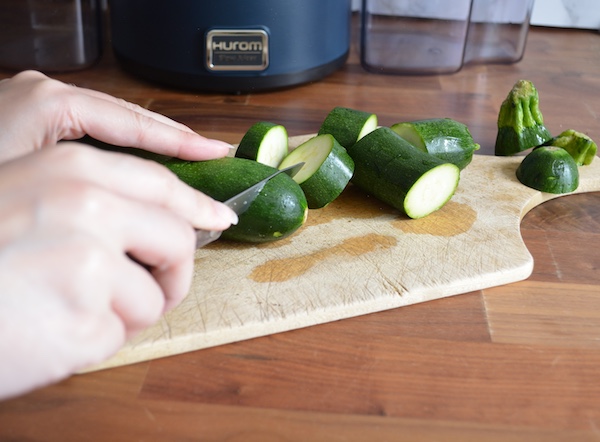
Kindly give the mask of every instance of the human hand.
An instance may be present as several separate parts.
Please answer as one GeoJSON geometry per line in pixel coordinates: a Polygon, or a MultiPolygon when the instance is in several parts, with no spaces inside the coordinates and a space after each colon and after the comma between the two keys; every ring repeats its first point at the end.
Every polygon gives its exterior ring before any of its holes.
{"type": "Polygon", "coordinates": [[[0,165],[0,345],[0,400],[64,378],[86,366],[102,361],[118,350],[125,340],[157,320],[165,310],[177,304],[187,294],[193,271],[195,237],[193,227],[207,229],[223,229],[236,221],[226,207],[187,186],[161,165],[129,155],[106,152],[70,141],[0,165]]]}
{"type": "Polygon", "coordinates": [[[231,146],[223,142],[202,137],[186,126],[136,105],[100,92],[65,84],[34,71],[25,71],[11,78],[0,81],[0,119],[2,126],[0,133],[0,162],[52,145],[61,140],[75,140],[87,135],[104,142],[125,147],[135,147],[161,154],[191,160],[201,160],[222,157],[228,153],[231,146]]]}

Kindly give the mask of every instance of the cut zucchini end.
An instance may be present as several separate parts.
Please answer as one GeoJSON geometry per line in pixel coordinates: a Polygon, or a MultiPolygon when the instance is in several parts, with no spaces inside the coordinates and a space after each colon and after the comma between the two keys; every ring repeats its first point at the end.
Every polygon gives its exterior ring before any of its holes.
{"type": "Polygon", "coordinates": [[[276,168],[288,152],[288,136],[287,131],[284,126],[269,122],[259,122],[251,126],[244,136],[239,144],[234,157],[249,159],[276,168]]]}
{"type": "Polygon", "coordinates": [[[447,203],[454,194],[458,186],[460,175],[460,170],[456,165],[449,163],[445,163],[431,169],[421,176],[409,190],[404,200],[404,212],[411,218],[415,219],[424,217],[439,209],[447,203]]]}
{"type": "Polygon", "coordinates": [[[300,186],[304,192],[310,209],[316,209],[323,208],[337,198],[347,185],[353,175],[354,163],[344,147],[330,134],[322,134],[312,138],[295,149],[281,162],[280,169],[302,162],[306,163],[293,178],[300,186]]]}
{"type": "Polygon", "coordinates": [[[391,126],[391,129],[408,142],[422,151],[426,152],[427,151],[425,143],[423,139],[419,133],[416,129],[413,123],[408,122],[406,123],[398,123],[391,126]]]}
{"type": "Polygon", "coordinates": [[[314,137],[299,146],[284,158],[278,168],[282,169],[302,162],[306,163],[293,178],[297,183],[301,184],[316,173],[330,153],[333,148],[335,140],[333,136],[328,134],[322,134],[314,137]]]}
{"type": "Polygon", "coordinates": [[[360,131],[358,135],[357,141],[376,129],[378,126],[378,118],[376,114],[373,114],[368,117],[360,131]]]}
{"type": "Polygon", "coordinates": [[[445,162],[449,162],[457,165],[460,169],[464,169],[472,160],[473,152],[479,149],[480,145],[475,142],[467,126],[460,122],[450,118],[432,118],[434,119],[419,120],[411,122],[401,122],[396,124],[391,127],[395,132],[411,144],[420,150],[428,153],[440,159],[445,162]]]}
{"type": "Polygon", "coordinates": [[[272,127],[264,136],[257,153],[256,161],[272,167],[278,167],[281,162],[288,152],[288,136],[287,131],[284,126],[278,125],[272,127]]]}
{"type": "Polygon", "coordinates": [[[378,120],[377,115],[369,112],[343,107],[334,107],[327,116],[320,127],[318,134],[331,134],[336,140],[340,144],[347,149],[363,137],[378,127],[378,120]]]}

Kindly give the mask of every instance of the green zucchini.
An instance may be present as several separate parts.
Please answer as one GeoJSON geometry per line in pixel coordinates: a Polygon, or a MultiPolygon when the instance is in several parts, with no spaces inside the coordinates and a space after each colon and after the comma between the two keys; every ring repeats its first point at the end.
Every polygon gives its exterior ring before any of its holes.
{"type": "Polygon", "coordinates": [[[585,134],[572,130],[566,130],[546,143],[544,145],[561,147],[567,151],[574,159],[578,166],[587,165],[591,164],[597,153],[597,146],[595,142],[585,134]]]}
{"type": "Polygon", "coordinates": [[[543,116],[539,108],[539,95],[537,90],[531,82],[526,80],[520,80],[515,85],[501,105],[498,117],[498,130],[495,145],[495,156],[509,156],[543,144],[553,137],[544,125],[543,116]]]}
{"type": "Polygon", "coordinates": [[[243,137],[239,144],[235,154],[236,157],[249,159],[276,168],[288,152],[288,136],[287,131],[284,126],[269,122],[257,122],[250,127],[243,137]]]}
{"type": "Polygon", "coordinates": [[[579,182],[579,173],[577,165],[574,159],[567,151],[560,147],[550,146],[540,146],[531,151],[523,160],[517,169],[516,174],[518,180],[523,184],[534,189],[544,192],[556,194],[568,193],[577,189],[579,182]]]}
{"type": "Polygon", "coordinates": [[[391,128],[402,137],[418,148],[446,162],[452,163],[456,165],[462,170],[471,162],[474,151],[480,148],[479,144],[475,143],[471,134],[466,125],[449,118],[436,118],[409,122],[403,122],[392,125],[391,128]]]}
{"type": "Polygon", "coordinates": [[[337,198],[347,186],[353,174],[354,168],[354,163],[344,147],[330,134],[322,134],[314,137],[300,145],[284,158],[279,167],[281,169],[302,162],[306,163],[302,168],[293,178],[300,186],[304,192],[310,209],[316,209],[323,208],[337,198]]]}
{"type": "Polygon", "coordinates": [[[378,119],[376,115],[371,113],[344,107],[336,107],[327,115],[320,128],[318,134],[331,134],[341,145],[347,149],[367,134],[377,128],[378,124],[378,119]]]}
{"type": "MultiPolygon", "coordinates": [[[[239,222],[223,232],[222,238],[241,242],[260,243],[275,241],[289,236],[305,223],[308,211],[306,198],[300,186],[287,174],[279,174],[268,182],[246,211],[239,216],[239,222]]],[[[270,175],[278,169],[251,160],[232,157],[195,162],[176,159],[171,159],[164,164],[183,181],[219,201],[224,201],[270,175]]]]}
{"type": "Polygon", "coordinates": [[[454,194],[459,183],[460,169],[454,164],[445,162],[415,147],[388,127],[381,127],[367,135],[348,150],[355,163],[355,170],[352,183],[386,203],[402,211],[411,218],[420,218],[426,216],[442,207],[454,194]]]}

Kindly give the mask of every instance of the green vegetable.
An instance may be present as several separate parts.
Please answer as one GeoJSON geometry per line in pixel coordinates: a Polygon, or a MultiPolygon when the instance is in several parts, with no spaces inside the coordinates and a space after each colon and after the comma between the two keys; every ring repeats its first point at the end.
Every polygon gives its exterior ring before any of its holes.
{"type": "Polygon", "coordinates": [[[376,114],[343,107],[336,107],[326,117],[318,133],[321,134],[331,134],[341,145],[347,149],[367,134],[377,128],[378,122],[376,114]]]}
{"type": "Polygon", "coordinates": [[[531,151],[523,160],[517,169],[516,174],[519,181],[523,184],[534,189],[544,192],[556,194],[561,194],[571,192],[577,189],[579,182],[579,171],[574,159],[567,151],[560,147],[548,146],[540,146],[531,151]]]}
{"type": "Polygon", "coordinates": [[[302,162],[306,163],[293,179],[299,183],[306,196],[309,209],[315,209],[325,207],[340,195],[351,179],[354,169],[354,162],[347,152],[331,134],[322,134],[312,138],[294,149],[280,164],[280,169],[302,162]]]}
{"type": "Polygon", "coordinates": [[[452,197],[459,183],[460,170],[456,165],[445,162],[415,147],[389,128],[381,127],[367,135],[348,150],[355,163],[355,172],[351,182],[381,200],[402,211],[412,218],[421,218],[439,209],[452,197]]]}
{"type": "Polygon", "coordinates": [[[595,142],[585,134],[572,130],[566,130],[546,143],[544,145],[560,147],[566,150],[574,159],[578,166],[587,165],[591,164],[596,155],[597,150],[597,146],[595,142]]]}
{"type": "Polygon", "coordinates": [[[466,125],[449,118],[437,118],[410,122],[403,122],[395,124],[390,128],[402,137],[421,150],[430,154],[446,162],[452,163],[463,169],[471,162],[474,151],[478,150],[480,146],[474,142],[471,134],[466,125]]]}
{"type": "Polygon", "coordinates": [[[539,108],[539,98],[538,91],[530,81],[520,80],[514,86],[501,106],[498,118],[498,129],[495,147],[495,155],[504,156],[512,155],[530,148],[539,146],[553,138],[544,125],[542,113],[539,108]]]}
{"type": "MultiPolygon", "coordinates": [[[[260,193],[245,212],[240,215],[238,224],[223,232],[222,238],[243,242],[260,243],[274,241],[287,237],[303,225],[306,220],[308,211],[306,198],[301,188],[291,177],[283,173],[269,180],[260,193]]],[[[219,159],[195,162],[173,159],[163,163],[183,181],[219,201],[224,201],[270,175],[278,169],[247,159],[227,157],[219,159]]]]}
{"type": "Polygon", "coordinates": [[[236,151],[235,157],[250,159],[272,167],[277,167],[288,152],[288,135],[284,126],[275,124],[270,122],[258,122],[251,126],[242,139],[236,151]]]}

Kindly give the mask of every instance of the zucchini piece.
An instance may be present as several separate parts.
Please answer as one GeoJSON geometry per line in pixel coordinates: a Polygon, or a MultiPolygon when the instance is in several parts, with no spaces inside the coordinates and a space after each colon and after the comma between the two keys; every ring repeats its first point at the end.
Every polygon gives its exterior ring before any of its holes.
{"type": "Polygon", "coordinates": [[[564,149],[560,147],[550,146],[540,146],[531,151],[523,160],[517,169],[516,174],[518,180],[523,184],[534,189],[544,192],[556,194],[568,193],[577,189],[579,182],[579,173],[577,165],[572,156],[564,149]]]}
{"type": "MultiPolygon", "coordinates": [[[[289,236],[304,224],[308,213],[307,202],[301,187],[287,174],[279,174],[268,182],[246,211],[239,216],[239,222],[223,232],[222,238],[240,242],[259,243],[271,242],[289,236]]],[[[270,175],[278,169],[251,160],[232,157],[195,162],[176,159],[171,159],[164,164],[183,181],[219,201],[224,201],[270,175]]]]}
{"type": "Polygon", "coordinates": [[[566,150],[574,159],[578,166],[588,165],[591,164],[597,153],[597,146],[595,142],[585,134],[584,134],[571,129],[563,132],[546,143],[544,145],[560,147],[566,150]]]}
{"type": "Polygon", "coordinates": [[[509,156],[543,144],[551,139],[551,135],[544,125],[542,113],[539,108],[539,94],[532,82],[525,80],[520,80],[514,86],[501,106],[497,123],[498,129],[495,147],[495,156],[509,156]]]}
{"type": "Polygon", "coordinates": [[[269,122],[257,122],[251,126],[242,139],[235,153],[235,157],[253,160],[266,165],[277,168],[282,160],[288,152],[288,136],[287,131],[284,126],[269,122]]]}
{"type": "Polygon", "coordinates": [[[403,122],[392,125],[391,128],[402,137],[421,150],[430,154],[446,162],[452,163],[458,166],[462,170],[471,162],[474,151],[479,149],[480,145],[474,142],[473,138],[467,126],[455,120],[448,118],[436,118],[409,122],[403,122]]]}
{"type": "Polygon", "coordinates": [[[351,182],[386,203],[402,211],[411,218],[421,218],[439,209],[453,196],[459,183],[460,169],[454,164],[445,162],[415,147],[388,127],[381,127],[366,136],[348,150],[355,163],[355,171],[351,182]]]}
{"type": "Polygon", "coordinates": [[[354,163],[344,147],[330,134],[322,134],[314,137],[305,142],[292,151],[280,164],[280,169],[302,162],[306,163],[293,178],[300,186],[304,192],[310,209],[316,209],[323,208],[337,198],[347,186],[353,174],[354,168],[354,163]]]}
{"type": "Polygon", "coordinates": [[[327,116],[323,122],[318,134],[331,134],[341,145],[347,149],[367,134],[377,128],[378,124],[378,119],[376,114],[366,112],[349,108],[339,107],[335,107],[327,116]]]}

